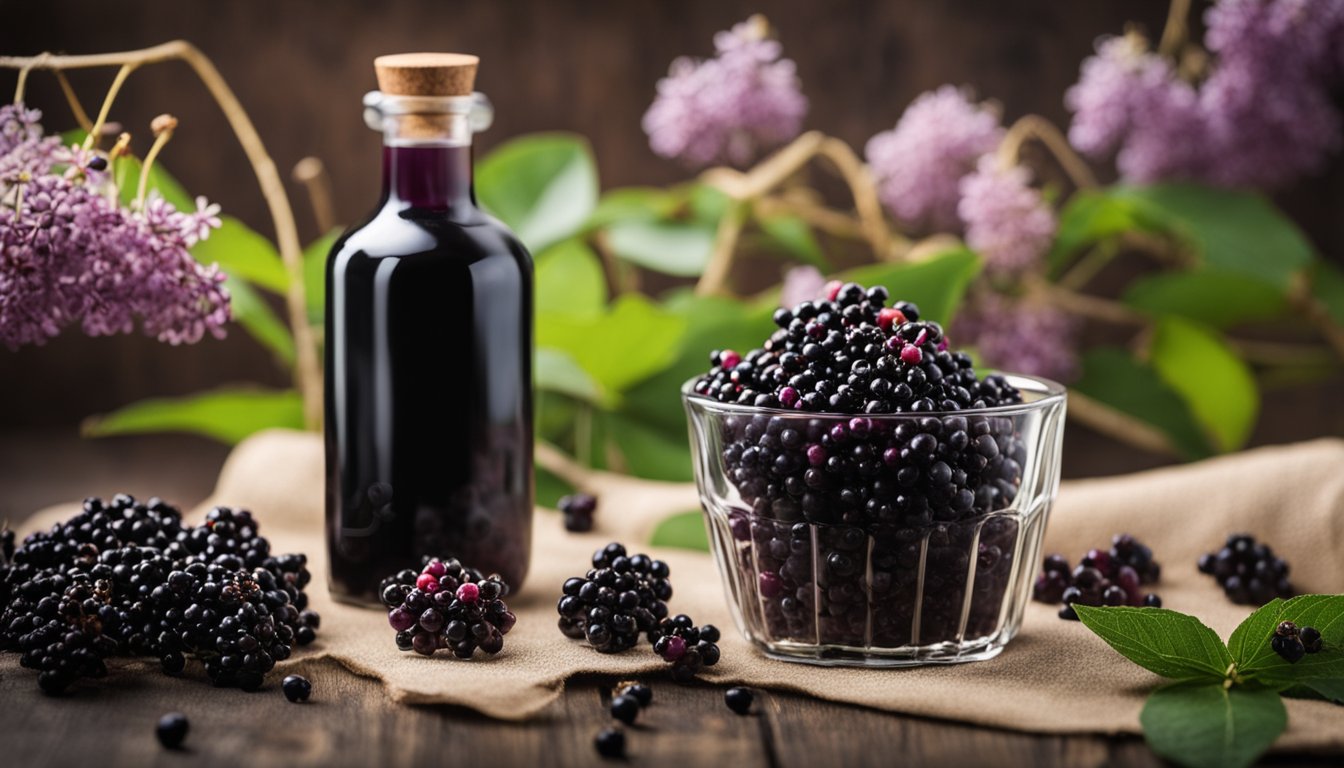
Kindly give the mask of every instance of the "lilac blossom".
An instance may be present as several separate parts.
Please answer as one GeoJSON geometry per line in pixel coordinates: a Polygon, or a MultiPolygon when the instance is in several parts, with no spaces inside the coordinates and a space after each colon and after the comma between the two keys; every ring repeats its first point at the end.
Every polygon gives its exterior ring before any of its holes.
{"type": "Polygon", "coordinates": [[[826,283],[825,277],[817,268],[809,265],[792,267],[785,274],[781,290],[780,306],[790,308],[804,301],[814,300],[820,297],[826,283]]]}
{"type": "Polygon", "coordinates": [[[0,167],[9,171],[0,177],[0,342],[13,349],[25,344],[40,344],[76,322],[86,334],[95,336],[131,332],[138,320],[145,333],[172,344],[197,342],[207,333],[220,338],[230,317],[229,297],[217,266],[203,267],[194,261],[187,250],[218,225],[217,208],[199,199],[195,212],[181,213],[160,199],[152,198],[142,213],[122,208],[91,154],[76,149],[49,148],[36,126],[37,115],[18,106],[0,107],[0,129],[9,151],[0,157],[0,167]]]}
{"type": "Polygon", "coordinates": [[[658,81],[656,98],[643,117],[643,126],[656,155],[678,159],[695,169],[719,162],[745,166],[763,151],[776,147],[798,136],[809,105],[802,91],[793,60],[783,58],[780,44],[767,36],[768,29],[762,17],[753,17],[715,36],[716,56],[700,62],[684,57],[673,60],[668,76],[658,81]]]}
{"type": "Polygon", "coordinates": [[[971,102],[964,92],[950,85],[922,94],[911,103],[893,129],[874,135],[867,144],[865,154],[878,183],[880,199],[897,219],[910,226],[927,230],[956,228],[960,179],[975,168],[977,159],[997,146],[1003,135],[999,117],[991,108],[971,102]]]}
{"type": "Polygon", "coordinates": [[[973,346],[985,364],[1002,371],[1040,376],[1067,383],[1078,376],[1078,359],[1075,347],[1079,323],[1075,318],[1054,307],[1011,298],[998,293],[986,292],[975,296],[971,306],[962,309],[953,323],[952,334],[957,344],[973,346]]]}
{"type": "Polygon", "coordinates": [[[1052,208],[1044,202],[1039,192],[1029,185],[1029,171],[1022,166],[1002,167],[993,154],[982,157],[976,171],[961,180],[958,212],[965,225],[965,242],[983,256],[989,270],[1002,273],[1019,272],[1030,268],[1039,262],[1051,245],[1056,231],[1056,219],[1052,208]]]}

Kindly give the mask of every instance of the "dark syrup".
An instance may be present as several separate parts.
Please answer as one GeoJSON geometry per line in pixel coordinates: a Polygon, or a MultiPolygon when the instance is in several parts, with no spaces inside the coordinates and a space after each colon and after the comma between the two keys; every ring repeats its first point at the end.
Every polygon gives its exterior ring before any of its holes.
{"type": "Polygon", "coordinates": [[[421,145],[384,147],[384,190],[378,210],[336,242],[327,264],[325,439],[327,460],[327,529],[331,590],[337,598],[372,603],[381,579],[404,568],[419,569],[423,555],[454,557],[487,573],[497,572],[516,590],[526,575],[530,551],[532,500],[532,261],[525,249],[508,230],[477,208],[471,188],[471,147],[421,145]]]}

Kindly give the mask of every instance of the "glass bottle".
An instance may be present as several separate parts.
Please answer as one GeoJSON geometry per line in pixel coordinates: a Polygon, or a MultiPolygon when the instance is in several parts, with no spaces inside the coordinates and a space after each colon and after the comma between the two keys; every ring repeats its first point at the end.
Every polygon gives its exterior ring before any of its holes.
{"type": "Polygon", "coordinates": [[[472,91],[476,58],[453,54],[411,54],[378,59],[379,90],[366,97],[366,119],[384,133],[382,195],[375,210],[336,241],[326,264],[325,374],[326,513],[331,592],[348,602],[375,603],[380,580],[404,568],[418,569],[424,556],[454,557],[486,573],[499,573],[515,591],[526,576],[530,552],[532,503],[532,327],[533,267],[530,255],[506,227],[477,208],[472,182],[472,133],[489,125],[489,103],[472,91]]]}

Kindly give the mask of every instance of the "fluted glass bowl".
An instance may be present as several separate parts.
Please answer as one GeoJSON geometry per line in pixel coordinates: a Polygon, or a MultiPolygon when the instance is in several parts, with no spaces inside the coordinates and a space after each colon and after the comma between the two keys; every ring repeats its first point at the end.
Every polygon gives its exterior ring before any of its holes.
{"type": "Polygon", "coordinates": [[[713,550],[737,625],[745,636],[773,658],[830,665],[909,666],[983,660],[997,655],[1020,628],[1050,508],[1058,487],[1065,400],[1064,388],[1048,380],[1008,374],[1007,381],[1022,393],[1023,404],[971,411],[863,416],[819,414],[722,403],[694,393],[692,380],[682,388],[694,458],[694,470],[713,550]]]}

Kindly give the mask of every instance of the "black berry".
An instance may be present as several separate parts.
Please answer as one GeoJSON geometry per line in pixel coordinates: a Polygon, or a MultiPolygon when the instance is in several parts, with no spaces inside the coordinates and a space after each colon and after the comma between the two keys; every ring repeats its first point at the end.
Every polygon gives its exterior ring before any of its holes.
{"type": "Polygon", "coordinates": [[[748,713],[753,702],[754,697],[751,690],[743,687],[734,687],[728,689],[725,693],[725,702],[729,709],[740,715],[744,715],[748,713]]]}
{"type": "Polygon", "coordinates": [[[1297,636],[1285,636],[1276,634],[1272,637],[1271,644],[1272,649],[1281,657],[1290,663],[1295,663],[1301,659],[1306,652],[1304,644],[1297,636]]]}
{"type": "Polygon", "coordinates": [[[167,749],[178,749],[186,738],[189,728],[189,722],[185,715],[178,713],[170,713],[162,716],[156,724],[156,735],[161,744],[167,749]]]}
{"type": "Polygon", "coordinates": [[[389,608],[388,623],[396,633],[395,639],[398,649],[429,656],[441,649],[449,650],[457,658],[470,659],[477,649],[492,655],[502,651],[505,636],[516,625],[516,616],[503,601],[510,589],[498,574],[487,576],[455,559],[443,560],[432,558],[427,560],[419,573],[406,569],[384,579],[379,587],[383,602],[389,608]]]}
{"type": "Polygon", "coordinates": [[[287,700],[294,703],[303,702],[307,701],[311,695],[312,687],[311,683],[304,677],[297,675],[289,675],[282,680],[282,691],[287,700]]]}
{"type": "Polygon", "coordinates": [[[570,578],[564,582],[557,606],[559,628],[567,637],[585,640],[600,652],[615,653],[634,647],[638,642],[640,634],[652,631],[659,620],[667,616],[666,600],[671,597],[670,569],[665,562],[640,554],[629,556],[623,545],[614,542],[594,552],[592,566],[583,577],[570,578]]]}
{"type": "Polygon", "coordinates": [[[624,732],[618,728],[605,728],[598,732],[594,740],[595,748],[601,756],[611,758],[619,758],[625,754],[626,740],[624,732]]]}
{"type": "Polygon", "coordinates": [[[631,695],[622,694],[613,698],[610,705],[611,716],[616,719],[628,725],[633,724],[641,707],[639,700],[631,695]]]}
{"type": "Polygon", "coordinates": [[[720,658],[720,650],[716,642],[720,633],[712,624],[697,628],[689,616],[681,614],[676,616],[663,619],[658,626],[649,631],[649,639],[656,653],[671,665],[671,675],[676,682],[687,683],[694,679],[702,668],[716,665],[720,658]]]}
{"type": "Polygon", "coordinates": [[[563,497],[559,500],[558,507],[563,516],[566,529],[572,532],[586,532],[592,530],[594,517],[597,505],[597,500],[593,495],[582,493],[577,493],[563,497]]]}
{"type": "Polygon", "coordinates": [[[1152,550],[1131,535],[1122,533],[1114,536],[1109,550],[1091,549],[1083,555],[1076,568],[1070,569],[1068,561],[1061,555],[1053,554],[1046,557],[1033,589],[1033,600],[1049,603],[1065,603],[1058,614],[1068,620],[1078,620],[1072,604],[1092,606],[1127,606],[1161,607],[1161,598],[1153,593],[1144,593],[1140,586],[1159,580],[1161,567],[1153,557],[1152,550]]]}
{"type": "Polygon", "coordinates": [[[1304,647],[1305,653],[1316,653],[1321,651],[1323,644],[1323,639],[1321,633],[1315,628],[1310,626],[1301,628],[1298,637],[1304,647]]]}
{"type": "Polygon", "coordinates": [[[1288,577],[1289,567],[1286,561],[1276,556],[1269,545],[1256,542],[1255,538],[1247,534],[1233,534],[1228,537],[1223,548],[1214,553],[1207,553],[1198,560],[1199,570],[1213,577],[1223,589],[1228,599],[1238,604],[1262,605],[1276,598],[1290,599],[1296,593],[1288,577]]]}
{"type": "Polygon", "coordinates": [[[648,686],[641,683],[633,683],[619,687],[618,694],[632,696],[636,699],[641,707],[647,706],[652,702],[653,696],[653,690],[648,686]]]}

